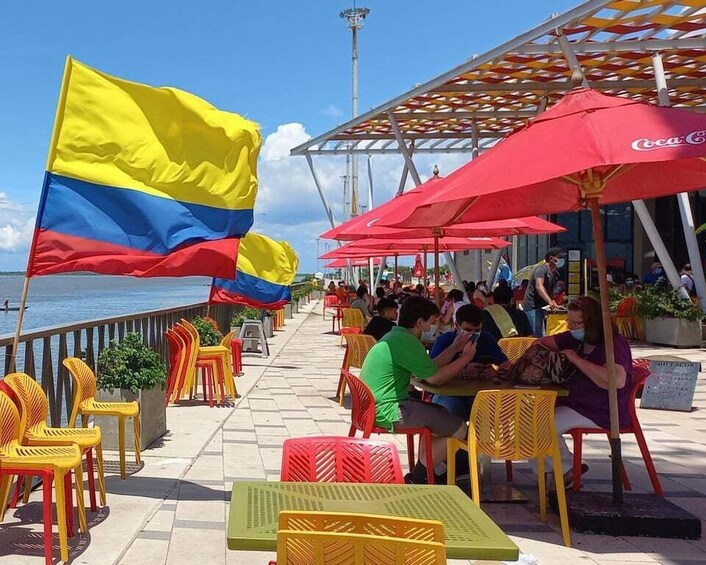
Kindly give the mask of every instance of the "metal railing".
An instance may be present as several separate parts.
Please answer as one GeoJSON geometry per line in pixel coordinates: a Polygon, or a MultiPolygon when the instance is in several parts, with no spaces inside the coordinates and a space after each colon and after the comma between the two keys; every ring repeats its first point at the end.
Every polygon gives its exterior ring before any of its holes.
{"type": "MultiPolygon", "coordinates": [[[[110,340],[123,338],[126,333],[136,332],[141,334],[146,345],[158,352],[166,364],[168,352],[164,336],[166,330],[182,318],[189,319],[206,314],[208,304],[203,302],[173,308],[150,311],[33,330],[21,334],[15,370],[27,373],[41,384],[48,397],[51,424],[56,427],[66,420],[73,396],[71,378],[61,362],[68,356],[82,356],[93,369],[101,351],[107,347],[110,340]]],[[[237,305],[212,304],[209,313],[222,330],[228,331],[234,314],[243,307],[237,305]]],[[[3,376],[9,372],[13,337],[0,338],[0,365],[3,369],[3,376]]]]}

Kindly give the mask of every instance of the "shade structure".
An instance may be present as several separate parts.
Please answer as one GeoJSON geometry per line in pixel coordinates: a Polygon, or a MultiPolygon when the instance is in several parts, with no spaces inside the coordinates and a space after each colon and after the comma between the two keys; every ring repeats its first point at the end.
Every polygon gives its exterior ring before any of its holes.
{"type": "Polygon", "coordinates": [[[605,255],[599,205],[673,194],[706,187],[706,116],[682,109],[655,106],[622,98],[607,96],[589,89],[579,89],[567,95],[557,104],[528,123],[526,127],[510,135],[482,156],[447,176],[425,202],[388,218],[384,225],[409,228],[448,225],[457,222],[486,221],[531,214],[555,213],[587,208],[591,211],[600,284],[611,418],[611,448],[613,479],[613,498],[616,503],[622,502],[620,471],[621,461],[613,339],[608,301],[605,255]]]}
{"type": "MultiPolygon", "coordinates": [[[[324,259],[347,257],[367,257],[385,255],[411,255],[433,249],[435,244],[434,238],[418,238],[398,240],[370,238],[349,243],[326,253],[319,258],[324,259]]],[[[501,249],[509,246],[509,242],[496,238],[489,238],[444,237],[438,239],[438,250],[447,252],[462,251],[472,249],[501,249]]]]}
{"type": "MultiPolygon", "coordinates": [[[[352,258],[348,260],[344,259],[338,259],[332,260],[328,262],[324,265],[325,268],[334,269],[347,268],[349,260],[352,267],[368,267],[368,258],[352,258]]],[[[374,266],[380,266],[381,261],[378,257],[373,259],[374,266]]]]}

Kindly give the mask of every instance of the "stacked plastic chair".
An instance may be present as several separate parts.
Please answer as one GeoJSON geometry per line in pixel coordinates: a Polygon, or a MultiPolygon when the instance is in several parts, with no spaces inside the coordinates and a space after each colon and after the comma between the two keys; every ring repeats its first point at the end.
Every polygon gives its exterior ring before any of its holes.
{"type": "Polygon", "coordinates": [[[323,308],[322,315],[325,321],[326,311],[327,309],[332,310],[335,317],[337,314],[337,310],[339,302],[338,296],[334,294],[328,294],[324,296],[323,304],[323,308]]]}
{"type": "Polygon", "coordinates": [[[56,511],[60,553],[61,560],[65,562],[69,559],[67,538],[73,535],[73,512],[71,498],[71,473],[75,474],[77,506],[80,531],[87,532],[87,526],[83,496],[83,486],[81,452],[77,445],[57,446],[24,446],[21,442],[21,423],[20,414],[15,404],[7,394],[0,392],[0,520],[3,518],[8,500],[12,477],[17,476],[23,477],[37,475],[42,478],[43,500],[44,544],[46,565],[53,564],[52,523],[52,483],[56,494],[56,511]]]}
{"type": "MultiPolygon", "coordinates": [[[[365,334],[344,334],[344,338],[347,346],[342,363],[341,371],[348,370],[351,368],[356,368],[361,369],[368,352],[376,342],[375,337],[365,334]]],[[[337,389],[337,395],[339,399],[339,405],[343,406],[346,387],[346,382],[343,376],[343,372],[341,372],[337,389]]]]}
{"type": "Polygon", "coordinates": [[[633,296],[627,296],[618,302],[616,313],[616,324],[621,334],[628,339],[643,341],[645,340],[644,329],[642,321],[637,312],[639,306],[639,302],[637,298],[633,296]]]}
{"type": "Polygon", "coordinates": [[[393,443],[383,441],[349,437],[324,436],[320,437],[291,438],[284,441],[282,459],[281,482],[323,482],[403,484],[403,476],[398,451],[393,443]]]}
{"type": "Polygon", "coordinates": [[[456,454],[459,449],[468,450],[472,497],[473,501],[480,507],[480,484],[477,455],[482,454],[489,457],[509,461],[536,459],[539,491],[540,519],[546,520],[547,495],[546,491],[544,457],[551,457],[563,538],[566,547],[571,545],[563,473],[554,420],[555,403],[557,395],[556,391],[522,390],[488,390],[479,392],[474,401],[471,411],[468,438],[463,441],[451,437],[447,441],[448,485],[456,485],[456,454]]]}
{"type": "Polygon", "coordinates": [[[276,331],[282,330],[285,326],[285,314],[284,309],[278,309],[273,312],[273,329],[276,331]]]}
{"type": "Polygon", "coordinates": [[[110,416],[118,418],[118,427],[120,470],[121,479],[126,479],[126,464],[125,423],[127,418],[131,418],[133,422],[133,428],[135,459],[137,466],[141,463],[140,453],[141,439],[141,434],[139,414],[140,409],[137,401],[127,402],[104,402],[96,400],[96,379],[94,373],[86,363],[77,357],[64,359],[63,364],[68,370],[72,377],[74,384],[74,399],[69,420],[69,426],[75,426],[77,417],[80,413],[83,428],[88,427],[89,416],[110,416]]]}
{"type": "MultiPolygon", "coordinates": [[[[22,432],[21,443],[25,445],[36,446],[66,446],[77,445],[85,457],[88,480],[90,505],[93,512],[97,511],[93,457],[94,449],[96,457],[101,505],[105,506],[106,500],[103,467],[101,431],[99,427],[89,428],[71,428],[51,427],[47,426],[48,410],[48,400],[41,386],[26,373],[13,373],[6,376],[4,380],[5,384],[9,386],[19,401],[21,408],[21,421],[20,428],[22,432]]],[[[27,503],[30,494],[29,477],[27,477],[24,493],[24,503],[27,503]]],[[[20,483],[18,480],[15,501],[19,490],[20,483]]]]}
{"type": "Polygon", "coordinates": [[[295,511],[281,511],[279,517],[277,544],[277,564],[282,565],[322,565],[333,562],[355,565],[387,565],[391,564],[420,565],[441,565],[446,563],[445,533],[442,522],[365,514],[295,511]]]}

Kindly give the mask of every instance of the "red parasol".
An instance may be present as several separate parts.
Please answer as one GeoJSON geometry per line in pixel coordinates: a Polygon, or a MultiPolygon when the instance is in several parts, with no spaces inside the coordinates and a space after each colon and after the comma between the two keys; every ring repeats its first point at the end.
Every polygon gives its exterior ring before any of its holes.
{"type": "MultiPolygon", "coordinates": [[[[348,267],[348,260],[344,259],[336,259],[331,261],[330,261],[324,265],[325,268],[336,269],[344,268],[348,267]]],[[[351,258],[349,260],[351,266],[356,267],[368,267],[368,258],[351,258]]],[[[381,262],[377,257],[373,261],[375,266],[379,266],[381,262]]]]}
{"type": "Polygon", "coordinates": [[[579,89],[569,94],[549,110],[541,114],[522,129],[510,135],[486,153],[439,181],[434,192],[414,209],[400,210],[385,221],[384,225],[402,228],[446,226],[457,222],[486,221],[532,214],[554,213],[589,208],[592,216],[600,285],[608,375],[611,418],[611,441],[614,501],[622,502],[620,471],[621,461],[613,341],[608,303],[605,256],[599,205],[673,194],[706,187],[706,115],[676,108],[662,107],[601,94],[589,89],[579,89]]]}
{"type": "MultiPolygon", "coordinates": [[[[352,242],[323,254],[319,259],[327,259],[345,257],[361,257],[378,256],[386,254],[409,255],[415,255],[419,252],[435,247],[435,238],[425,238],[405,239],[398,241],[385,239],[369,238],[352,242]]],[[[509,246],[509,242],[496,238],[481,238],[447,237],[438,239],[438,251],[462,251],[472,249],[500,249],[509,246]]]]}

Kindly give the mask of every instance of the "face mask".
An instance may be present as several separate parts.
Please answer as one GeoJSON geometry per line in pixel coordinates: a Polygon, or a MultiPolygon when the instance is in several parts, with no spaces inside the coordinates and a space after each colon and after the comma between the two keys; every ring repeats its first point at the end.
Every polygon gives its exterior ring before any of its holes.
{"type": "Polygon", "coordinates": [[[663,269],[662,268],[658,268],[656,269],[655,270],[655,274],[661,274],[663,273],[663,269]]]}
{"type": "Polygon", "coordinates": [[[551,261],[557,268],[561,268],[564,266],[565,260],[562,258],[553,257],[552,259],[551,257],[551,261]]]}
{"type": "Polygon", "coordinates": [[[580,328],[582,329],[572,330],[570,332],[573,338],[577,340],[582,341],[584,340],[585,330],[586,329],[580,328]]]}
{"type": "Polygon", "coordinates": [[[632,279],[627,279],[625,282],[626,285],[628,286],[632,286],[634,282],[632,279]]]}

